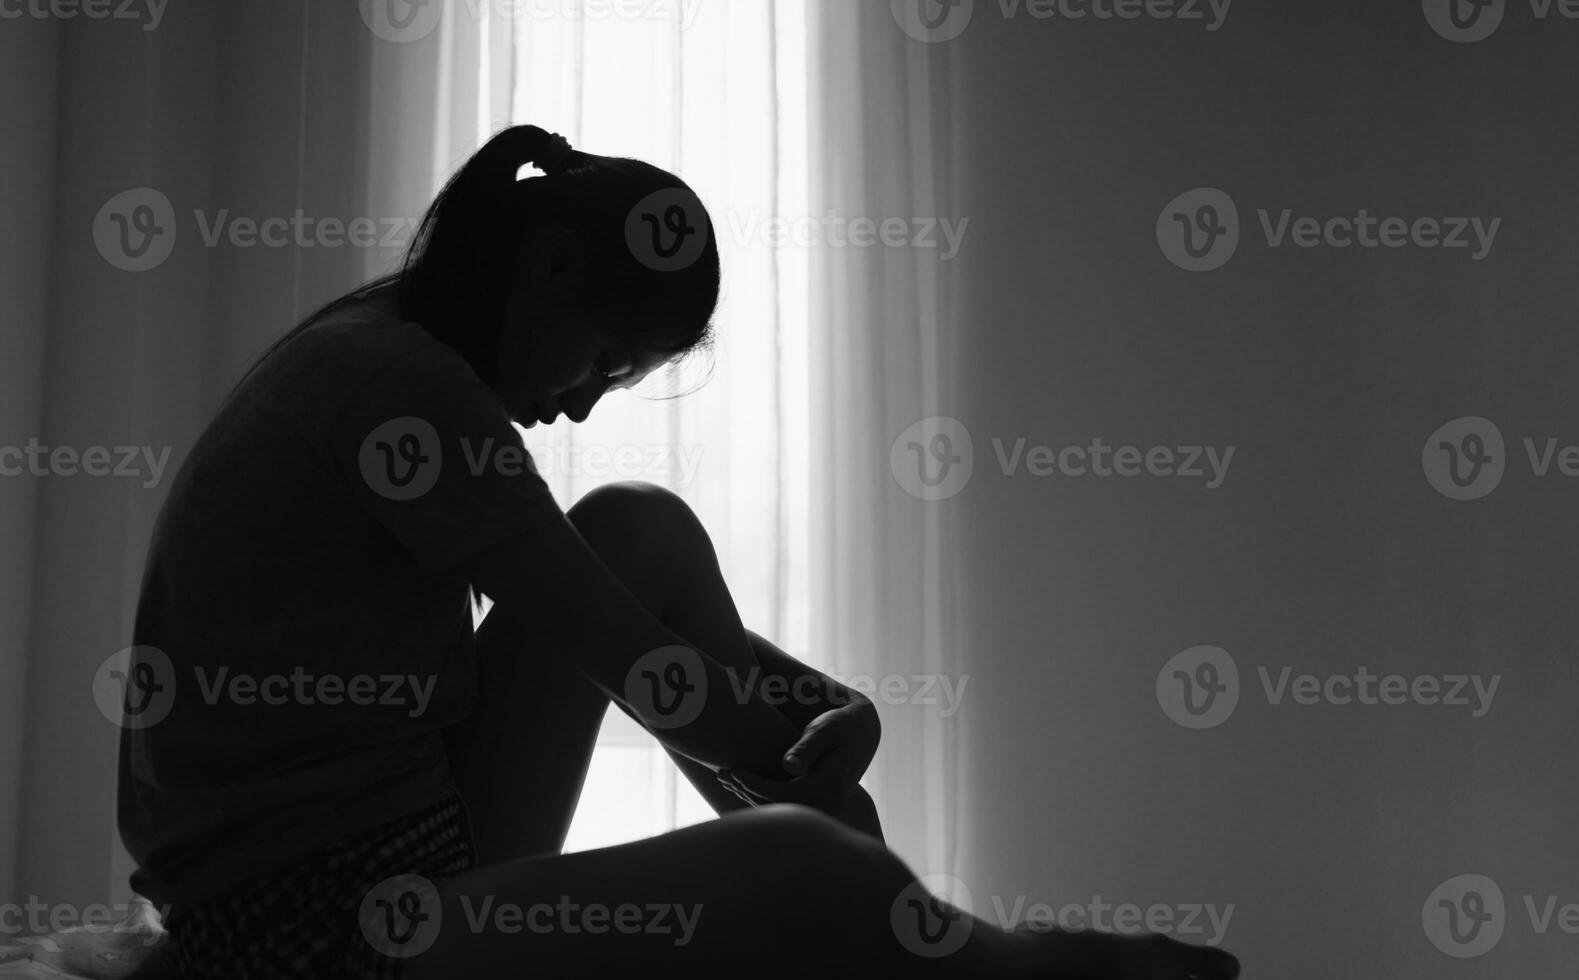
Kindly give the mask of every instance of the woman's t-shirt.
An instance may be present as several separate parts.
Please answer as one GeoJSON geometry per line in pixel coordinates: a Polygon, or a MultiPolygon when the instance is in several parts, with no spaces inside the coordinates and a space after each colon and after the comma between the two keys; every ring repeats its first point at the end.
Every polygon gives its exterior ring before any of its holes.
{"type": "Polygon", "coordinates": [[[174,481],[154,533],[137,610],[120,750],[119,823],[125,844],[139,865],[132,888],[159,905],[192,903],[348,835],[437,803],[454,789],[444,752],[444,729],[467,717],[475,699],[474,594],[456,565],[496,544],[564,518],[499,400],[458,353],[383,306],[364,301],[338,311],[290,340],[251,375],[200,438],[174,481]]]}

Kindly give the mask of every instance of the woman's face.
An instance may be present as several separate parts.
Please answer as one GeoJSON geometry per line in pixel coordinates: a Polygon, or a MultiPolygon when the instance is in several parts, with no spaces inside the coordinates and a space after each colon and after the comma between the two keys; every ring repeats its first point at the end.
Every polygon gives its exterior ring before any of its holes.
{"type": "Polygon", "coordinates": [[[513,419],[529,428],[541,423],[551,424],[563,416],[578,424],[585,420],[606,391],[632,387],[671,358],[635,350],[621,339],[610,322],[575,313],[549,302],[529,302],[519,290],[509,303],[500,339],[496,387],[513,419]]]}

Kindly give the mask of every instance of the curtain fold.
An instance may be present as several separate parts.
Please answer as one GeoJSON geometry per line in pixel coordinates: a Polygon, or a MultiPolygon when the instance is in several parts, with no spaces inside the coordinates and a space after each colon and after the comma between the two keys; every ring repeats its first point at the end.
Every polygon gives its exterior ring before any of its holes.
{"type": "MultiPolygon", "coordinates": [[[[884,745],[866,781],[883,818],[891,846],[921,874],[954,873],[958,774],[958,740],[944,691],[969,692],[954,616],[953,551],[946,503],[913,498],[896,479],[889,461],[895,439],[915,422],[950,413],[949,296],[946,261],[912,237],[905,247],[828,247],[814,252],[811,273],[811,618],[814,648],[830,651],[838,674],[873,684],[884,726],[884,745]]],[[[950,217],[951,188],[947,46],[915,43],[897,28],[888,5],[815,0],[810,9],[810,213],[851,221],[900,219],[915,231],[920,221],[950,217]]]]}

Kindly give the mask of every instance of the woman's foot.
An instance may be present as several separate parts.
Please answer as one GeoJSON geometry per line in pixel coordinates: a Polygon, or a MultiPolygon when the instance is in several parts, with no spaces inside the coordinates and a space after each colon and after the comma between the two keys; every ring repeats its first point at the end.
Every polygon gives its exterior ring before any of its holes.
{"type": "Polygon", "coordinates": [[[1038,927],[1028,923],[1017,927],[1007,935],[1022,947],[1023,976],[1057,980],[1236,980],[1241,971],[1237,958],[1221,949],[1185,944],[1161,934],[1149,933],[1131,936],[1091,930],[1075,931],[1038,927]]]}

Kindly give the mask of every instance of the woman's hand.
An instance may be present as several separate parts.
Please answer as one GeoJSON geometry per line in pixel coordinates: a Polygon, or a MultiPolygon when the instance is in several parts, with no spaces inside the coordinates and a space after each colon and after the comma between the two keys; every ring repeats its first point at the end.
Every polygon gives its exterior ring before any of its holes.
{"type": "Polygon", "coordinates": [[[849,703],[823,712],[809,722],[798,740],[785,754],[781,763],[787,778],[733,770],[719,771],[719,783],[746,802],[757,806],[775,803],[795,803],[809,806],[838,817],[875,754],[880,738],[881,728],[874,705],[866,698],[854,693],[849,703]]]}

